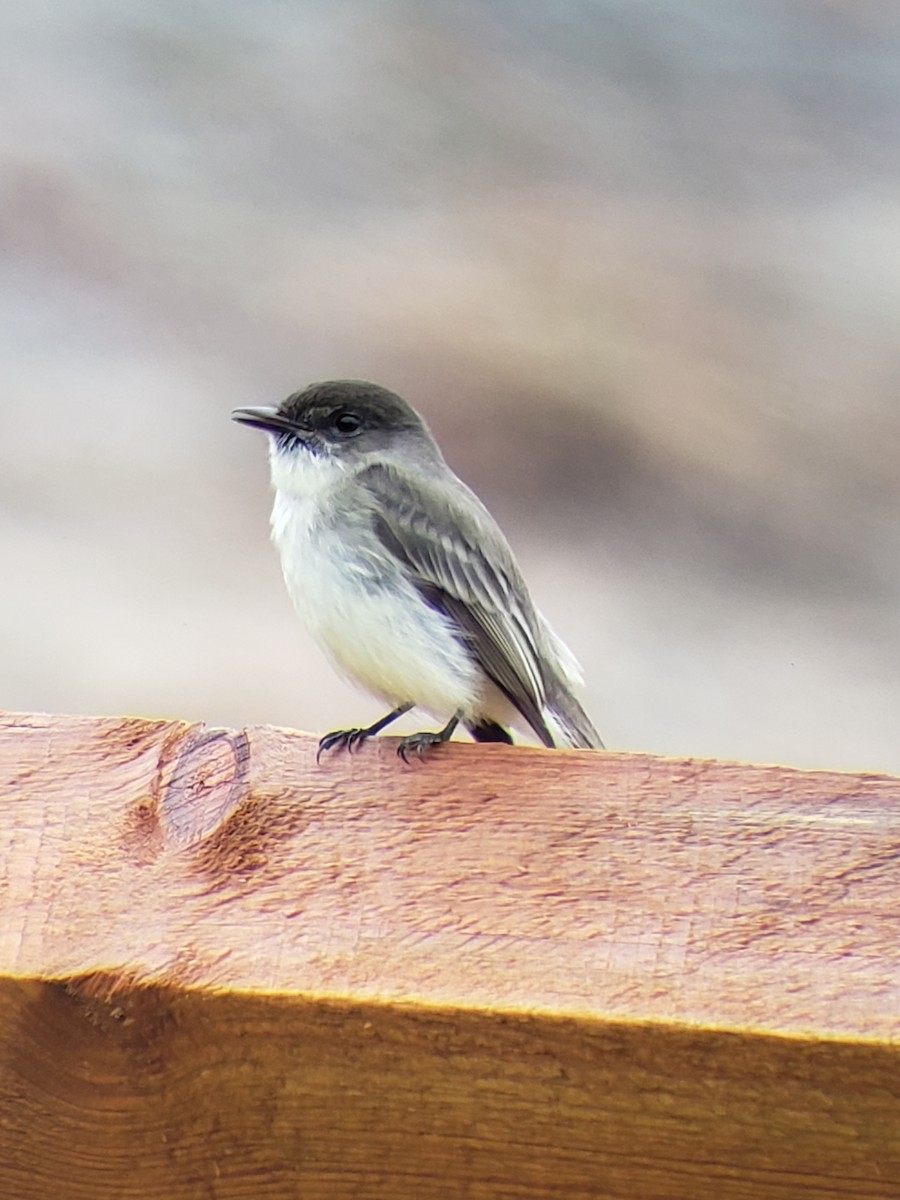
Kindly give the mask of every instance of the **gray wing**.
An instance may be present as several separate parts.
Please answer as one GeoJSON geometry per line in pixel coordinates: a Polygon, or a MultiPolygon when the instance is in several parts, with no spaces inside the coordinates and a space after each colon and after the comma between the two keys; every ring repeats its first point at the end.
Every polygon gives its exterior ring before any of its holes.
{"type": "Polygon", "coordinates": [[[551,748],[555,743],[541,713],[546,701],[546,681],[539,648],[536,615],[505,539],[483,505],[454,477],[450,486],[437,486],[419,475],[412,481],[386,466],[376,465],[363,470],[355,480],[375,500],[373,522],[376,536],[401,563],[424,599],[452,622],[482,668],[528,722],[542,742],[551,748]]]}

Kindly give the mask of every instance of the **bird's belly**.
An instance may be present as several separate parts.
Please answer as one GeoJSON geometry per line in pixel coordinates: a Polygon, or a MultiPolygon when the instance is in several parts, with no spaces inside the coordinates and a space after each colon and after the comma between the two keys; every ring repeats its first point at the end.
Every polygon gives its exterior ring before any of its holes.
{"type": "Polygon", "coordinates": [[[339,672],[393,707],[409,702],[447,719],[456,711],[470,712],[482,686],[482,675],[452,632],[446,619],[429,607],[393,563],[385,563],[382,551],[370,548],[355,549],[352,555],[334,538],[303,537],[294,540],[293,553],[279,543],[286,585],[299,615],[339,672]]]}

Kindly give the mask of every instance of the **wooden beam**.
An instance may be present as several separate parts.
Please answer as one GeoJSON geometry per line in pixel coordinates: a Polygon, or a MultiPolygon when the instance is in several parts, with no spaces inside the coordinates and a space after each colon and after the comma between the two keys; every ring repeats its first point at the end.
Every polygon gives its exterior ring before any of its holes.
{"type": "Polygon", "coordinates": [[[283,1197],[612,1197],[633,1200],[898,1198],[900,1190],[900,779],[621,754],[451,744],[406,768],[388,738],[315,765],[315,740],[282,729],[219,730],[173,722],[0,714],[0,1195],[18,1199],[143,1197],[266,1200],[283,1197]]]}

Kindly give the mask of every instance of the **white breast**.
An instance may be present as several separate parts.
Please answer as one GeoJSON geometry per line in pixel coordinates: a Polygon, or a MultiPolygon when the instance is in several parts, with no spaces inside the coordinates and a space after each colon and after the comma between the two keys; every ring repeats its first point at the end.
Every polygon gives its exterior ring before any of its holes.
{"type": "MultiPolygon", "coordinates": [[[[272,537],[279,551],[285,581],[296,610],[338,671],[392,707],[409,702],[446,721],[458,709],[467,713],[476,709],[484,677],[451,633],[447,621],[424,602],[377,540],[357,526],[343,535],[321,517],[326,494],[335,481],[334,473],[304,464],[304,492],[277,490],[272,513],[272,537]]],[[[290,482],[299,482],[295,471],[290,482]]]]}

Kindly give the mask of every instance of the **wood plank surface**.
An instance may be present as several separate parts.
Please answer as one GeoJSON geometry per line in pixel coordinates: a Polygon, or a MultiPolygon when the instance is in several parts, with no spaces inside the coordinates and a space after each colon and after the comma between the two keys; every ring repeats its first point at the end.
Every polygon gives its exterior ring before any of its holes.
{"type": "Polygon", "coordinates": [[[315,740],[281,729],[215,730],[176,722],[0,715],[0,1196],[101,1197],[614,1197],[656,1200],[900,1196],[900,781],[883,777],[606,753],[449,744],[423,764],[402,765],[389,738],[315,764],[315,740]]]}

